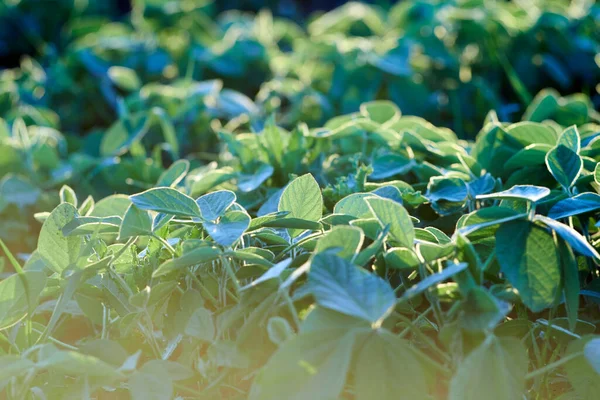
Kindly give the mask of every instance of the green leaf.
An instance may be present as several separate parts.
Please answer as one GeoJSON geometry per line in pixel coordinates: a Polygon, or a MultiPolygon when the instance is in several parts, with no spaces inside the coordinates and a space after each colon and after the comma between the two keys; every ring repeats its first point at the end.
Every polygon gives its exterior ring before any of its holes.
{"type": "Polygon", "coordinates": [[[389,268],[395,269],[406,270],[416,270],[420,263],[418,258],[412,249],[402,248],[391,248],[386,252],[384,256],[386,264],[389,268]]]}
{"type": "Polygon", "coordinates": [[[286,259],[274,265],[268,269],[265,273],[255,280],[250,284],[241,288],[241,290],[245,290],[252,287],[256,286],[261,283],[272,279],[279,278],[282,273],[291,263],[293,259],[286,259]]]}
{"type": "Polygon", "coordinates": [[[450,384],[449,400],[514,400],[523,398],[525,391],[525,377],[528,367],[528,358],[524,347],[517,338],[498,338],[494,336],[488,336],[484,342],[467,356],[460,365],[450,384]]]}
{"type": "Polygon", "coordinates": [[[378,330],[368,337],[356,359],[354,372],[355,380],[355,392],[357,400],[369,400],[373,399],[384,400],[394,400],[399,398],[414,399],[430,399],[424,372],[420,367],[420,363],[409,343],[385,330],[378,330]]]}
{"type": "Polygon", "coordinates": [[[380,198],[371,198],[366,200],[370,208],[379,221],[382,227],[389,226],[389,234],[392,241],[403,247],[412,248],[415,237],[415,230],[409,215],[405,208],[400,204],[392,200],[380,198]]]}
{"type": "Polygon", "coordinates": [[[262,143],[267,152],[272,165],[277,166],[283,166],[283,158],[285,153],[286,137],[288,133],[281,128],[277,127],[275,124],[274,117],[273,119],[268,120],[261,135],[259,136],[262,143]]]}
{"type": "Polygon", "coordinates": [[[199,197],[196,201],[201,211],[203,218],[208,221],[213,221],[222,216],[225,212],[236,200],[236,194],[228,190],[222,190],[214,192],[199,197]]]}
{"type": "Polygon", "coordinates": [[[576,196],[559,201],[549,210],[548,217],[555,219],[560,219],[589,212],[592,212],[600,209],[600,195],[593,193],[583,193],[576,196]]]}
{"type": "Polygon", "coordinates": [[[142,111],[124,118],[117,121],[103,134],[100,146],[100,155],[107,157],[118,156],[127,152],[133,144],[139,142],[146,134],[151,124],[151,119],[145,111],[142,111]]]}
{"type": "MultiPolygon", "coordinates": [[[[72,298],[79,286],[86,271],[84,270],[77,270],[66,278],[67,282],[55,306],[51,316],[41,337],[44,338],[50,336],[55,328],[60,318],[67,308],[72,298]]],[[[110,258],[107,257],[98,263],[103,264],[110,262],[110,258]]]]}
{"type": "Polygon", "coordinates": [[[581,141],[579,132],[576,125],[573,125],[564,130],[559,137],[557,143],[557,147],[561,145],[566,147],[575,153],[579,154],[581,147],[581,141]]]}
{"type": "Polygon", "coordinates": [[[398,188],[394,186],[391,185],[381,186],[370,193],[375,194],[380,197],[389,199],[397,202],[401,204],[403,203],[402,194],[398,188]]]}
{"type": "Polygon", "coordinates": [[[204,227],[212,239],[217,243],[223,246],[230,246],[238,240],[244,233],[249,226],[251,221],[250,217],[244,211],[228,211],[225,215],[220,218],[217,223],[207,222],[204,223],[204,227]]]}
{"type": "Polygon", "coordinates": [[[26,317],[30,310],[34,310],[38,303],[38,299],[46,285],[46,277],[44,273],[40,271],[26,271],[20,274],[14,274],[0,281],[0,330],[8,328],[14,325],[26,317]]]}
{"type": "Polygon", "coordinates": [[[231,251],[226,252],[225,255],[229,256],[235,259],[246,262],[250,264],[260,265],[269,268],[273,266],[273,264],[270,260],[274,259],[274,254],[266,249],[254,247],[248,247],[246,248],[241,248],[237,250],[231,251]]]}
{"type": "Polygon", "coordinates": [[[581,173],[583,166],[583,160],[579,155],[567,147],[562,145],[559,145],[546,154],[546,162],[547,168],[561,186],[567,191],[575,182],[581,173]]]}
{"type": "Polygon", "coordinates": [[[185,366],[178,362],[169,361],[165,360],[151,360],[144,365],[143,369],[148,365],[157,364],[161,365],[167,372],[170,377],[173,381],[177,381],[186,380],[194,376],[194,372],[189,368],[185,366]]]}
{"type": "Polygon", "coordinates": [[[373,333],[372,326],[364,320],[353,317],[316,305],[309,310],[305,320],[301,323],[299,334],[303,335],[306,333],[327,331],[332,334],[336,331],[341,338],[348,331],[355,330],[360,336],[361,331],[365,333],[373,333]]]}
{"type": "Polygon", "coordinates": [[[544,89],[539,92],[528,106],[524,115],[523,116],[523,120],[527,120],[537,122],[541,122],[552,117],[558,107],[558,92],[552,89],[544,89]]]}
{"type": "Polygon", "coordinates": [[[59,192],[59,196],[61,201],[61,203],[68,203],[74,206],[75,207],[77,207],[78,203],[76,194],[74,190],[68,186],[67,185],[63,185],[60,190],[59,192]]]}
{"type": "Polygon", "coordinates": [[[210,343],[214,338],[215,334],[215,327],[211,313],[205,308],[201,307],[196,309],[190,318],[185,329],[185,334],[210,343]]]}
{"type": "Polygon", "coordinates": [[[164,213],[168,214],[186,216],[191,217],[202,218],[201,212],[197,203],[190,197],[172,188],[154,188],[130,197],[131,202],[136,205],[139,209],[164,213]]]}
{"type": "Polygon", "coordinates": [[[553,305],[556,298],[556,293],[560,286],[560,270],[558,252],[552,236],[544,229],[528,221],[512,221],[502,225],[496,233],[496,255],[502,271],[508,280],[519,292],[520,297],[528,308],[535,312],[539,312],[553,305]]]}
{"type": "Polygon", "coordinates": [[[132,400],[171,400],[173,393],[173,383],[166,368],[162,365],[158,363],[146,363],[141,369],[133,374],[129,379],[129,390],[131,394],[132,400]]]}
{"type": "Polygon", "coordinates": [[[61,229],[64,236],[71,236],[106,233],[118,233],[123,220],[119,216],[105,217],[76,217],[68,223],[61,229]]]}
{"type": "Polygon", "coordinates": [[[231,368],[241,368],[243,369],[248,368],[249,361],[247,355],[240,350],[234,342],[223,340],[215,342],[210,346],[207,352],[210,360],[217,366],[231,368]]]}
{"type": "Polygon", "coordinates": [[[161,174],[156,184],[157,187],[174,187],[178,185],[183,179],[189,170],[190,164],[188,160],[183,159],[175,162],[166,170],[161,174]]]}
{"type": "Polygon", "coordinates": [[[469,195],[471,198],[481,194],[488,193],[494,190],[497,182],[489,173],[482,176],[467,183],[469,191],[469,195]]]}
{"type": "Polygon", "coordinates": [[[77,376],[102,377],[107,378],[118,378],[120,374],[115,367],[95,357],[74,351],[54,351],[50,356],[37,362],[37,368],[45,368],[68,375],[77,376]]]}
{"type": "Polygon", "coordinates": [[[273,343],[277,345],[281,345],[287,340],[293,337],[294,333],[290,325],[287,320],[281,317],[276,316],[270,318],[267,325],[267,330],[269,338],[273,343]]]}
{"type": "Polygon", "coordinates": [[[158,277],[188,267],[212,261],[218,258],[222,253],[219,248],[205,244],[186,252],[180,257],[171,259],[166,261],[162,264],[154,271],[153,276],[158,277]]]}
{"type": "Polygon", "coordinates": [[[415,164],[414,160],[398,154],[387,154],[374,159],[372,165],[373,171],[370,176],[371,179],[376,180],[386,179],[395,175],[400,175],[407,174],[415,164]]]}
{"type": "Polygon", "coordinates": [[[401,117],[401,112],[397,105],[391,101],[385,100],[378,100],[361,104],[360,109],[361,114],[375,122],[381,124],[393,122],[401,117]]]}
{"type": "Polygon", "coordinates": [[[148,212],[140,209],[133,204],[131,204],[124,217],[120,227],[118,240],[126,239],[131,237],[152,235],[152,218],[148,212]]]}
{"type": "Polygon", "coordinates": [[[584,355],[589,364],[593,367],[594,371],[600,376],[600,338],[596,338],[587,342],[584,347],[584,355]]]}
{"type": "Polygon", "coordinates": [[[212,166],[212,169],[207,168],[201,172],[194,173],[194,170],[190,174],[191,190],[190,194],[193,196],[197,196],[205,193],[217,186],[234,178],[236,175],[231,167],[226,167],[215,169],[212,166]]]}
{"type": "Polygon", "coordinates": [[[85,354],[93,356],[111,365],[120,367],[127,359],[129,355],[124,347],[120,344],[118,342],[106,339],[96,339],[87,341],[79,346],[79,351],[85,354]]]}
{"type": "Polygon", "coordinates": [[[467,185],[461,178],[456,178],[438,177],[436,176],[431,178],[428,184],[426,197],[431,202],[432,206],[437,213],[441,215],[448,215],[460,211],[466,206],[466,202],[469,194],[469,190],[467,185]]]}
{"type": "Polygon", "coordinates": [[[96,217],[103,217],[116,216],[123,217],[130,205],[131,201],[128,196],[119,194],[106,197],[96,203],[90,215],[96,217]]]}
{"type": "Polygon", "coordinates": [[[600,184],[600,163],[597,163],[594,170],[594,181],[597,183],[595,184],[600,184]]]}
{"type": "Polygon", "coordinates": [[[153,107],[150,111],[150,120],[153,125],[157,122],[161,129],[166,145],[167,143],[166,149],[170,151],[172,157],[175,159],[179,158],[179,144],[176,131],[170,116],[169,116],[165,110],[159,107],[153,107]]]}
{"type": "Polygon", "coordinates": [[[584,353],[580,356],[576,357],[565,364],[565,368],[568,379],[578,396],[579,400],[595,400],[600,392],[600,372],[596,369],[598,361],[597,356],[591,363],[587,355],[593,356],[596,352],[598,340],[600,340],[600,336],[596,335],[586,335],[577,340],[570,341],[564,357],[573,356],[577,354],[584,353]],[[587,346],[591,343],[592,347],[586,351],[587,346]]]}
{"type": "Polygon", "coordinates": [[[315,254],[331,249],[339,249],[335,254],[351,261],[356,255],[362,246],[364,239],[364,235],[362,230],[356,227],[344,226],[336,226],[323,237],[318,240],[315,250],[315,254]]]}
{"type": "Polygon", "coordinates": [[[380,231],[378,235],[374,238],[373,242],[358,254],[353,261],[356,265],[360,266],[364,266],[374,257],[379,254],[383,246],[389,232],[389,228],[385,228],[380,231]]]}
{"type": "Polygon", "coordinates": [[[307,230],[318,230],[322,229],[321,223],[312,221],[295,218],[281,217],[283,218],[277,218],[267,221],[262,224],[264,227],[279,228],[294,229],[302,231],[307,230]]]}
{"type": "Polygon", "coordinates": [[[76,264],[83,246],[82,239],[77,236],[73,236],[65,237],[61,229],[68,223],[78,216],[76,208],[72,205],[68,203],[62,203],[53,210],[42,226],[39,237],[37,250],[39,254],[44,260],[49,268],[55,272],[61,273],[65,268],[76,264]]]}
{"type": "Polygon", "coordinates": [[[314,256],[310,268],[306,290],[311,292],[319,305],[342,313],[374,323],[381,320],[387,316],[395,304],[396,300],[394,293],[389,284],[381,278],[353,265],[348,261],[335,255],[327,253],[322,253],[314,256]]]}
{"type": "Polygon", "coordinates": [[[294,337],[288,341],[274,354],[260,371],[255,379],[250,392],[249,400],[303,400],[307,399],[316,400],[326,400],[337,399],[342,391],[350,365],[356,336],[353,331],[347,332],[335,330],[326,332],[321,331],[301,334],[294,337]]]}
{"type": "Polygon", "coordinates": [[[253,174],[241,174],[238,180],[238,187],[240,191],[248,193],[257,189],[268,179],[273,175],[274,169],[271,165],[266,164],[262,164],[253,174]]]}
{"type": "Polygon", "coordinates": [[[174,215],[171,214],[157,213],[154,217],[152,221],[152,229],[151,227],[152,232],[157,232],[174,218],[174,215]]]}
{"type": "Polygon", "coordinates": [[[8,380],[14,377],[18,377],[27,372],[35,367],[35,364],[30,360],[26,358],[21,357],[17,355],[8,354],[9,355],[0,356],[0,381],[8,380]]]}
{"type": "Polygon", "coordinates": [[[35,204],[38,200],[41,194],[40,189],[36,187],[29,182],[17,176],[8,173],[0,182],[0,202],[5,202],[15,204],[19,207],[21,207],[35,204]]]}
{"type": "Polygon", "coordinates": [[[454,252],[455,248],[454,244],[450,243],[444,244],[442,245],[434,243],[422,242],[417,244],[419,251],[423,257],[426,262],[432,262],[436,260],[450,256],[454,252]]]}
{"type": "Polygon", "coordinates": [[[504,166],[505,171],[510,171],[525,167],[545,164],[546,154],[554,147],[546,144],[532,144],[520,150],[507,160],[504,166]]]}
{"type": "Polygon", "coordinates": [[[514,219],[520,219],[528,215],[521,214],[511,208],[495,206],[482,208],[464,216],[459,220],[456,227],[458,232],[468,236],[471,241],[486,239],[494,235],[499,225],[514,219]]]}
{"type": "Polygon", "coordinates": [[[557,135],[553,130],[544,124],[525,121],[510,125],[507,129],[507,133],[524,147],[536,143],[546,144],[554,146],[557,141],[557,135]]]}
{"type": "Polygon", "coordinates": [[[582,235],[569,226],[554,220],[540,215],[536,215],[534,220],[543,222],[546,225],[553,230],[567,242],[569,243],[573,250],[585,256],[600,259],[600,255],[587,241],[582,235]]]}
{"type": "Polygon", "coordinates": [[[462,313],[460,319],[460,326],[465,330],[473,332],[480,331],[491,331],[503,320],[510,310],[510,305],[497,299],[485,289],[481,287],[475,286],[469,290],[466,297],[461,304],[461,309],[462,313]]]}
{"type": "Polygon", "coordinates": [[[550,189],[543,187],[536,186],[532,185],[516,185],[511,188],[507,190],[500,192],[490,194],[482,195],[477,196],[477,200],[492,199],[523,199],[528,200],[535,203],[542,199],[550,194],[550,189]]]}
{"type": "Polygon", "coordinates": [[[372,216],[372,212],[366,200],[377,197],[371,193],[354,193],[347,196],[340,200],[334,207],[334,213],[351,216],[357,218],[368,218],[372,216]]]}
{"type": "Polygon", "coordinates": [[[94,208],[95,204],[93,197],[90,195],[82,202],[83,203],[79,206],[78,211],[80,215],[86,216],[91,213],[94,208]]]}
{"type": "Polygon", "coordinates": [[[112,82],[121,89],[128,91],[133,91],[139,89],[142,85],[140,80],[135,71],[129,68],[120,66],[112,66],[108,69],[107,73],[112,82]]]}
{"type": "Polygon", "coordinates": [[[468,263],[449,263],[447,267],[442,270],[442,272],[437,273],[430,275],[415,285],[410,288],[405,292],[400,300],[400,302],[408,300],[424,292],[424,291],[437,284],[444,281],[468,268],[468,263]]]}
{"type": "MultiPolygon", "coordinates": [[[[293,180],[284,190],[279,201],[278,207],[278,211],[289,211],[288,218],[295,218],[318,222],[322,216],[323,206],[323,200],[319,186],[315,179],[309,173],[293,180]]],[[[293,238],[297,236],[303,231],[299,230],[290,230],[290,234],[293,238]]]]}

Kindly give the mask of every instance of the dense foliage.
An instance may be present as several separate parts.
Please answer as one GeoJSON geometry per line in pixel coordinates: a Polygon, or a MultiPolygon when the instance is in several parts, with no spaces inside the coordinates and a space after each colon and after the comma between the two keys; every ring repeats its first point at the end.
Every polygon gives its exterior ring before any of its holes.
{"type": "Polygon", "coordinates": [[[564,399],[594,400],[600,392],[600,227],[600,119],[596,108],[600,75],[600,7],[587,1],[486,2],[401,2],[389,11],[355,2],[298,24],[263,11],[256,15],[228,12],[214,17],[215,7],[205,1],[135,2],[130,16],[117,22],[102,2],[53,2],[68,24],[61,28],[30,0],[0,4],[0,17],[22,26],[36,56],[0,73],[0,244],[2,248],[0,292],[0,397],[8,399],[321,399],[564,399]]]}

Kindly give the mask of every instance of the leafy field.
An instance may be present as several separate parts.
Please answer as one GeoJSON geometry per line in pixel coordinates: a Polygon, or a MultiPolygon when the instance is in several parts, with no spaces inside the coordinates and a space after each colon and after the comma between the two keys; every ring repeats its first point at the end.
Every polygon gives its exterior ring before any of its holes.
{"type": "Polygon", "coordinates": [[[134,2],[132,12],[120,17],[106,3],[20,0],[0,5],[0,51],[27,53],[18,67],[0,72],[0,399],[148,399],[353,400],[389,399],[476,400],[595,400],[600,392],[600,166],[600,36],[600,7],[591,1],[435,2],[405,1],[389,9],[356,3],[294,22],[270,13],[219,12],[218,1],[134,2]]]}

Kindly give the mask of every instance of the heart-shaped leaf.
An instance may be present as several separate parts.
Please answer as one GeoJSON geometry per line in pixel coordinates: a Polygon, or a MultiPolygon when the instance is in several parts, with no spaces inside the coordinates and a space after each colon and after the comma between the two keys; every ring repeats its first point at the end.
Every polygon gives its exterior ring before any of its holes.
{"type": "Polygon", "coordinates": [[[504,223],[496,233],[496,255],[502,271],[510,283],[517,289],[522,300],[533,312],[539,312],[553,305],[556,298],[556,293],[560,285],[560,272],[558,252],[552,236],[544,229],[530,222],[521,220],[504,223]]]}
{"type": "Polygon", "coordinates": [[[151,217],[148,212],[140,209],[133,204],[131,204],[124,217],[119,230],[119,240],[137,236],[144,236],[151,235],[153,222],[151,217]]]}
{"type": "Polygon", "coordinates": [[[548,169],[560,185],[567,191],[572,186],[579,176],[583,167],[583,161],[579,155],[569,148],[563,145],[559,145],[546,154],[546,164],[548,169]]]}
{"type": "Polygon", "coordinates": [[[467,356],[460,365],[450,384],[449,400],[479,400],[483,398],[493,400],[513,400],[522,398],[525,391],[525,376],[527,372],[528,360],[526,350],[519,340],[514,338],[498,338],[490,335],[484,342],[467,356]]]}
{"type": "Polygon", "coordinates": [[[366,200],[373,213],[379,221],[382,227],[389,226],[389,234],[392,241],[403,247],[412,248],[415,237],[414,227],[409,215],[405,208],[400,204],[392,200],[380,198],[371,198],[366,200]]]}
{"type": "Polygon", "coordinates": [[[318,304],[329,309],[374,323],[383,319],[390,312],[396,301],[394,293],[388,283],[379,277],[355,266],[343,258],[327,253],[321,253],[314,256],[311,265],[308,277],[307,290],[314,295],[318,304]]]}
{"type": "MultiPolygon", "coordinates": [[[[278,211],[285,211],[289,212],[287,217],[301,219],[315,222],[321,219],[323,210],[323,201],[320,189],[317,182],[309,173],[293,180],[284,190],[279,201],[278,211]]],[[[303,230],[290,229],[290,235],[293,237],[298,236],[303,230]]]]}
{"type": "Polygon", "coordinates": [[[236,201],[236,194],[227,190],[222,190],[214,192],[199,197],[196,201],[201,211],[203,218],[208,221],[214,221],[225,213],[225,211],[236,201]]]}
{"type": "Polygon", "coordinates": [[[144,192],[131,196],[130,199],[139,209],[164,213],[168,214],[192,217],[200,218],[202,217],[200,209],[197,203],[190,197],[174,189],[161,187],[150,189],[144,192]]]}
{"type": "Polygon", "coordinates": [[[223,246],[230,246],[238,240],[244,233],[250,224],[251,219],[244,211],[229,211],[215,223],[211,222],[205,222],[204,227],[213,240],[217,243],[223,246]]]}

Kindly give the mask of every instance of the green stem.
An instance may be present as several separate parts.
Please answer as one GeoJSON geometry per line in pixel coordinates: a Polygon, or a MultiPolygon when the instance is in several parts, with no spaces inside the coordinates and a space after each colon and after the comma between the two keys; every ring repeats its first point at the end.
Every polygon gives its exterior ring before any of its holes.
{"type": "MultiPolygon", "coordinates": [[[[440,306],[437,298],[434,298],[430,293],[428,289],[424,293],[425,297],[430,304],[433,308],[435,318],[439,328],[443,327],[443,321],[444,321],[440,306]]],[[[418,246],[414,252],[417,256],[419,263],[418,271],[420,279],[422,280],[426,279],[427,275],[426,270],[426,262],[424,258],[420,252],[418,246]]]]}
{"type": "Polygon", "coordinates": [[[529,373],[525,376],[526,380],[529,380],[549,372],[578,357],[582,356],[584,352],[578,352],[564,357],[560,359],[541,368],[535,370],[529,373]]]}
{"type": "Polygon", "coordinates": [[[15,270],[18,274],[22,274],[24,271],[16,259],[6,245],[2,239],[0,239],[0,246],[11,263],[11,264],[15,270]]]}
{"type": "Polygon", "coordinates": [[[220,256],[221,262],[230,278],[233,282],[236,293],[238,297],[241,290],[241,287],[231,265],[231,263],[226,259],[228,258],[220,256]]]}
{"type": "Polygon", "coordinates": [[[153,234],[152,237],[160,242],[169,252],[172,256],[176,256],[176,252],[174,248],[169,244],[167,240],[155,234],[153,234]]]}
{"type": "Polygon", "coordinates": [[[188,274],[192,279],[200,288],[207,296],[208,298],[215,307],[217,306],[219,302],[218,301],[206,288],[198,278],[193,272],[188,270],[188,274]]]}
{"type": "MultiPolygon", "coordinates": [[[[412,322],[413,325],[421,320],[426,317],[427,314],[433,310],[433,309],[434,308],[431,306],[423,312],[419,314],[417,318],[413,321],[412,322]]],[[[401,337],[404,337],[409,333],[412,328],[410,326],[406,328],[397,336],[401,337]]]]}
{"type": "MultiPolygon", "coordinates": [[[[76,351],[80,350],[76,347],[61,341],[51,336],[48,336],[48,340],[58,345],[70,350],[76,351]]],[[[43,332],[39,330],[35,329],[32,330],[36,332],[37,333],[42,334],[43,332]]]]}
{"type": "Polygon", "coordinates": [[[394,315],[406,323],[413,332],[430,347],[441,357],[447,362],[451,362],[451,358],[443,351],[426,335],[418,329],[410,319],[401,314],[394,310],[394,315]]]}
{"type": "Polygon", "coordinates": [[[300,328],[301,322],[299,316],[292,300],[287,291],[287,289],[282,289],[284,290],[280,290],[284,298],[292,316],[295,324],[298,330],[300,328]]]}

